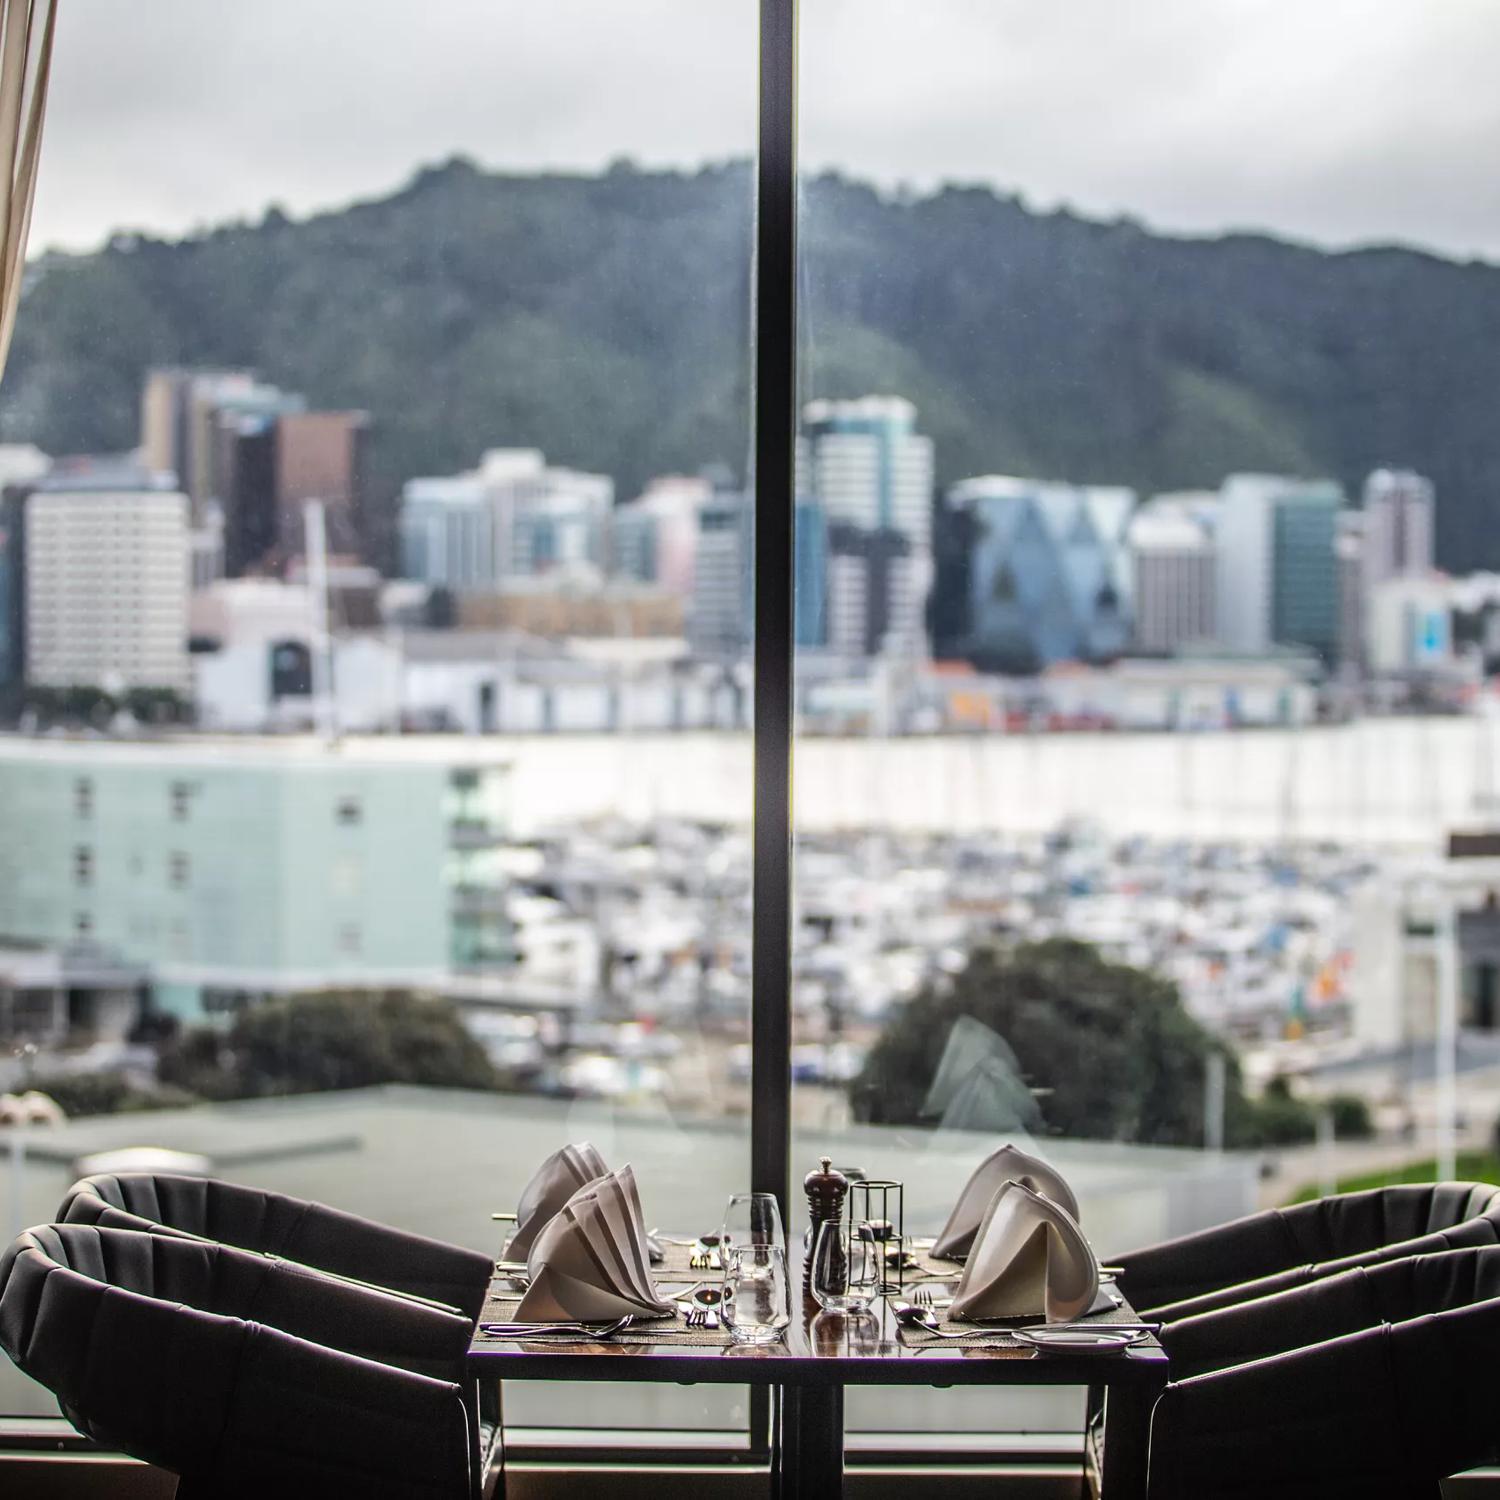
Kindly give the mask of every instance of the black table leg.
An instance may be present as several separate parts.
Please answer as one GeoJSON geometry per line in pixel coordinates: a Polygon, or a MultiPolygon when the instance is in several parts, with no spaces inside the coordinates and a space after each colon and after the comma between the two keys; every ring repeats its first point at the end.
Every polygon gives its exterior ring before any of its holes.
{"type": "Polygon", "coordinates": [[[780,1431],[772,1489],[777,1500],[821,1500],[842,1495],[843,1473],[843,1389],[838,1385],[786,1386],[780,1387],[780,1431]]]}
{"type": "Polygon", "coordinates": [[[1135,1381],[1110,1385],[1104,1393],[1102,1432],[1102,1453],[1098,1475],[1101,1500],[1146,1500],[1147,1493],[1149,1440],[1151,1414],[1165,1381],[1135,1381]]]}

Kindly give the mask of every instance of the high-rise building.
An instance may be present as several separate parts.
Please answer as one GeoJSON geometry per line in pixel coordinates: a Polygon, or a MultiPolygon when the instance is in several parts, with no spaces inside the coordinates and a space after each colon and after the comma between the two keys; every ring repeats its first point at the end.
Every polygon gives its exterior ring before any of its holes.
{"type": "Polygon", "coordinates": [[[278,546],[276,476],[277,424],[274,414],[226,412],[220,414],[217,435],[217,467],[214,497],[200,504],[195,532],[206,529],[212,515],[220,517],[224,574],[233,579],[255,571],[275,558],[278,546]]]}
{"type": "Polygon", "coordinates": [[[1313,650],[1331,664],[1338,649],[1340,604],[1336,534],[1344,496],[1337,482],[1240,473],[1229,477],[1222,486],[1217,534],[1217,615],[1219,644],[1239,653],[1264,653],[1276,646],[1302,646],[1313,650]]]}
{"type": "Polygon", "coordinates": [[[403,490],[400,530],[403,573],[406,577],[459,590],[492,591],[510,577],[533,577],[550,573],[603,574],[608,558],[608,536],[613,500],[613,482],[608,477],[549,467],[540,451],[502,449],[486,452],[477,471],[448,478],[409,480],[403,490]]]}
{"type": "Polygon", "coordinates": [[[0,445],[0,714],[8,714],[17,707],[25,670],[24,545],[25,502],[32,488],[47,473],[51,460],[33,445],[0,445]]]}
{"type": "Polygon", "coordinates": [[[824,511],[815,502],[799,501],[795,507],[794,602],[794,644],[800,649],[817,649],[828,645],[830,628],[829,610],[832,562],[829,550],[829,529],[824,511]]]}
{"type": "Polygon", "coordinates": [[[670,476],[654,479],[639,497],[615,509],[610,519],[611,570],[617,575],[656,586],[664,591],[687,599],[693,594],[699,511],[712,497],[715,487],[707,476],[670,476]]]}
{"type": "Polygon", "coordinates": [[[478,472],[448,477],[413,478],[403,487],[401,517],[401,569],[404,577],[456,591],[484,591],[492,589],[496,578],[495,519],[484,482],[478,472]]]}
{"type": "Polygon", "coordinates": [[[218,498],[222,469],[220,432],[224,415],[273,417],[306,408],[304,399],[257,381],[251,372],[173,368],[148,371],[141,399],[140,460],[149,472],[175,474],[180,489],[189,496],[195,510],[210,498],[218,498]]]}
{"type": "Polygon", "coordinates": [[[167,687],[184,692],[190,687],[188,653],[189,503],[167,476],[152,475],[122,461],[102,460],[59,466],[27,499],[25,529],[25,625],[27,681],[48,687],[97,686],[112,690],[167,687]]]}
{"type": "Polygon", "coordinates": [[[898,397],[869,396],[849,401],[816,400],[806,405],[797,454],[797,494],[820,507],[829,534],[828,645],[863,638],[876,651],[910,657],[927,655],[926,604],[932,581],[932,520],[934,460],[932,440],[916,431],[916,407],[898,397]],[[858,626],[855,598],[863,599],[867,618],[858,626]],[[856,583],[854,575],[862,566],[869,575],[856,583]]]}
{"type": "Polygon", "coordinates": [[[303,506],[310,499],[323,501],[330,550],[363,556],[377,547],[365,482],[370,415],[357,411],[309,411],[304,397],[261,382],[248,371],[156,369],[149,372],[142,391],[140,444],[143,463],[153,471],[175,473],[193,505],[195,523],[202,523],[209,504],[219,504],[223,513],[228,570],[232,575],[265,561],[280,563],[304,551],[303,506]],[[256,475],[252,492],[236,491],[236,480],[243,480],[247,461],[256,475]],[[258,450],[252,458],[236,450],[245,439],[258,450]],[[268,485],[259,475],[267,456],[272,464],[268,485]]]}
{"type": "Polygon", "coordinates": [[[1152,655],[1169,654],[1185,646],[1213,639],[1216,626],[1216,568],[1213,527],[1217,496],[1209,492],[1158,496],[1140,506],[1130,519],[1127,535],[1132,567],[1134,628],[1133,645],[1137,651],[1152,655]]]}
{"type": "Polygon", "coordinates": [[[728,488],[719,490],[698,512],[698,537],[693,596],[688,625],[689,642],[696,655],[712,658],[736,659],[748,652],[753,640],[753,595],[754,511],[752,498],[728,488]]]}
{"type": "Polygon", "coordinates": [[[972,534],[967,581],[969,636],[964,652],[977,664],[1023,671],[1062,660],[1098,660],[1120,655],[1129,644],[1133,582],[1126,528],[1136,503],[1134,491],[991,475],[961,481],[948,491],[948,505],[962,514],[972,534]]]}
{"type": "Polygon", "coordinates": [[[330,551],[369,559],[377,555],[378,545],[366,490],[367,448],[371,426],[370,414],[362,411],[298,411],[283,413],[278,421],[275,478],[279,548],[285,557],[300,555],[304,550],[304,504],[314,499],[323,502],[328,545],[330,551]]]}
{"type": "Polygon", "coordinates": [[[1431,481],[1413,472],[1382,469],[1372,472],[1364,483],[1362,507],[1364,532],[1363,565],[1367,590],[1392,577],[1426,577],[1434,567],[1435,494],[1431,481]]]}

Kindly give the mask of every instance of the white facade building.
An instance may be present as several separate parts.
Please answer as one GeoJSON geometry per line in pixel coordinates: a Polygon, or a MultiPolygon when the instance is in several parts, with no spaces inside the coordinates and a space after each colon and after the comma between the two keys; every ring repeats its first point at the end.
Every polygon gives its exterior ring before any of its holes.
{"type": "Polygon", "coordinates": [[[1133,573],[1134,643],[1138,651],[1163,655],[1213,638],[1217,623],[1217,568],[1212,519],[1217,497],[1210,495],[1202,497],[1159,496],[1140,507],[1131,519],[1127,535],[1133,573]]]}
{"type": "Polygon", "coordinates": [[[117,692],[137,688],[171,688],[185,693],[190,687],[188,652],[189,510],[187,498],[177,490],[149,487],[149,481],[98,486],[63,476],[29,496],[26,517],[26,670],[29,683],[49,687],[94,686],[117,692]]]}
{"type": "Polygon", "coordinates": [[[1388,576],[1369,593],[1365,618],[1367,659],[1370,670],[1379,676],[1438,670],[1453,664],[1451,583],[1441,575],[1430,574],[1424,577],[1388,576]]]}
{"type": "Polygon", "coordinates": [[[614,494],[613,481],[608,477],[548,466],[542,452],[532,449],[497,449],[486,452],[477,470],[456,476],[411,479],[403,488],[401,529],[404,576],[459,591],[490,592],[507,577],[604,569],[608,561],[608,537],[614,494]]]}

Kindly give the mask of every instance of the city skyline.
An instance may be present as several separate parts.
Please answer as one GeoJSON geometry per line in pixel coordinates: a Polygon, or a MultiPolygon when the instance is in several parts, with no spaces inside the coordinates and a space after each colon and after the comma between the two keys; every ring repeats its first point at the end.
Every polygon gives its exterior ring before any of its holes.
{"type": "MultiPolygon", "coordinates": [[[[859,8],[832,0],[803,9],[801,152],[810,172],[832,165],[890,188],[979,180],[1043,208],[1067,205],[1090,218],[1131,214],[1163,232],[1199,234],[1249,228],[1331,247],[1397,241],[1454,256],[1500,257],[1500,198],[1482,148],[1500,135],[1500,104],[1486,84],[1500,17],[1473,0],[1441,8],[1332,2],[1307,15],[1277,0],[1239,0],[1214,7],[1163,0],[1145,18],[1090,1],[1049,17],[1015,4],[953,0],[940,14],[917,17],[886,0],[859,8]],[[1329,103],[1341,98],[1379,106],[1341,109],[1333,126],[1329,103]]],[[[421,32],[369,24],[370,6],[329,0],[312,9],[276,0],[242,13],[170,0],[127,14],[99,0],[80,0],[63,12],[32,248],[97,246],[110,231],[137,228],[168,235],[281,206],[298,215],[390,191],[419,165],[463,152],[501,170],[597,170],[625,155],[650,166],[688,166],[749,154],[755,141],[755,10],[646,0],[626,12],[575,4],[501,17],[475,0],[453,0],[424,14],[421,32]],[[277,114],[266,114],[266,83],[274,84],[277,114]]]]}

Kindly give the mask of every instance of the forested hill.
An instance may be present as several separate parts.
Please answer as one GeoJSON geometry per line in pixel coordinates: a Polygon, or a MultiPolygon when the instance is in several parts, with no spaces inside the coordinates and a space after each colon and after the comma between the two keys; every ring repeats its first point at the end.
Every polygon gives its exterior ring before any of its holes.
{"type": "MultiPolygon", "coordinates": [[[[374,483],[388,500],[405,476],[470,466],[485,446],[539,446],[556,462],[613,473],[625,498],[649,475],[721,461],[743,471],[749,401],[751,173],[743,163],[679,175],[618,167],[598,177],[498,175],[459,161],[423,171],[394,196],[296,222],[278,213],[175,243],[122,234],[96,256],[47,258],[27,294],[0,399],[0,435],[57,453],[133,446],[141,372],[152,363],[246,364],[323,406],[369,408],[379,421],[374,483]]],[[[1159,488],[1213,485],[1235,468],[1333,474],[1352,488],[1380,463],[1416,467],[1438,482],[1440,558],[1453,569],[1500,564],[1500,269],[1389,248],[1331,255],[1253,235],[1185,241],[1063,213],[1033,214],[1017,200],[972,187],[896,199],[842,178],[809,181],[802,235],[807,394],[901,393],[914,399],[937,448],[941,481],[994,470],[1159,488]]]]}

